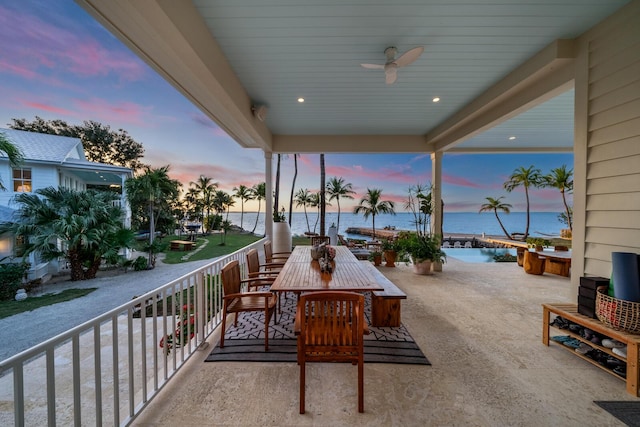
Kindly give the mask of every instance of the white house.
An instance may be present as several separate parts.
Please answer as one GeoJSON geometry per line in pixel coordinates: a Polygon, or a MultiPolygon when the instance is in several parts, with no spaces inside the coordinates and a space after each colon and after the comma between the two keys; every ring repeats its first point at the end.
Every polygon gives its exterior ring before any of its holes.
{"type": "MultiPolygon", "coordinates": [[[[33,192],[38,189],[49,187],[84,190],[91,186],[117,187],[121,189],[121,197],[119,202],[125,211],[124,226],[131,226],[131,211],[126,199],[124,188],[125,180],[132,177],[133,172],[129,168],[87,161],[81,139],[25,131],[0,128],[0,132],[13,144],[19,148],[24,156],[24,160],[19,167],[10,167],[7,157],[0,153],[0,177],[6,189],[0,192],[0,222],[9,220],[18,207],[14,199],[15,194],[22,192],[33,192]]],[[[30,280],[41,278],[46,279],[48,275],[58,272],[65,266],[57,261],[44,262],[35,254],[31,254],[29,260],[31,267],[27,275],[30,280]]],[[[0,236],[0,259],[10,259],[20,255],[16,252],[19,247],[16,236],[0,236]]]]}

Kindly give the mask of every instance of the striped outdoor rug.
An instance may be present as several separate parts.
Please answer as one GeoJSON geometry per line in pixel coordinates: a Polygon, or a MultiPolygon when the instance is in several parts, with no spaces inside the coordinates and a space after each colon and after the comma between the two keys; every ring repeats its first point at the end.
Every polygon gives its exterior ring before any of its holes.
{"type": "MultiPolygon", "coordinates": [[[[237,328],[230,324],[225,335],[225,347],[221,349],[217,344],[205,361],[210,362],[222,361],[289,362],[295,362],[297,353],[296,338],[293,332],[293,325],[295,317],[295,297],[282,298],[282,312],[278,316],[278,322],[275,326],[272,319],[269,326],[269,352],[264,352],[264,315],[260,313],[241,313],[238,318],[237,328]]],[[[369,327],[371,333],[365,336],[365,363],[386,363],[431,365],[404,325],[395,328],[387,327],[369,327]]],[[[366,298],[365,316],[369,322],[370,304],[370,299],[366,298]]]]}

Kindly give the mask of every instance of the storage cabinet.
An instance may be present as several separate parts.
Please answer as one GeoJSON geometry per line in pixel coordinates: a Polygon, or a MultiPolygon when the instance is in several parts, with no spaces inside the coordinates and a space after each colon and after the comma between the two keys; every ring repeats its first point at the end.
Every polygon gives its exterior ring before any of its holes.
{"type": "MultiPolygon", "coordinates": [[[[640,336],[627,333],[610,328],[598,320],[586,316],[578,313],[576,304],[543,304],[543,331],[542,338],[543,344],[548,346],[550,341],[551,330],[560,331],[558,335],[568,335],[622,361],[626,361],[626,387],[627,392],[635,396],[639,396],[639,356],[638,349],[640,342],[640,336]],[[553,313],[586,328],[590,329],[607,337],[627,344],[627,358],[625,359],[615,354],[610,349],[595,344],[585,339],[581,336],[566,329],[560,329],[550,325],[550,317],[553,313]]],[[[600,368],[622,380],[625,380],[625,378],[619,376],[607,368],[588,357],[580,354],[558,342],[559,346],[569,351],[576,356],[600,368]]]]}

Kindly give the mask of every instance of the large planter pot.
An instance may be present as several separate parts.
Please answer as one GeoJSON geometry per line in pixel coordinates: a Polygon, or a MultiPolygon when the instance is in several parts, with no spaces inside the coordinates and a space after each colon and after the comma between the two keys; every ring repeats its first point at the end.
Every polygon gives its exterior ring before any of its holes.
{"type": "Polygon", "coordinates": [[[397,254],[396,251],[390,251],[386,250],[388,251],[384,251],[385,265],[387,267],[395,267],[395,262],[397,258],[397,254]]]}
{"type": "Polygon", "coordinates": [[[290,228],[288,222],[273,222],[273,242],[272,249],[274,253],[279,252],[290,252],[292,249],[292,237],[290,228]]]}
{"type": "Polygon", "coordinates": [[[421,275],[429,275],[433,273],[431,273],[432,261],[430,260],[424,260],[416,262],[416,260],[413,260],[413,269],[414,273],[421,275]]]}
{"type": "Polygon", "coordinates": [[[377,266],[381,265],[382,259],[382,254],[378,254],[371,257],[373,258],[372,260],[375,266],[377,266]]]}

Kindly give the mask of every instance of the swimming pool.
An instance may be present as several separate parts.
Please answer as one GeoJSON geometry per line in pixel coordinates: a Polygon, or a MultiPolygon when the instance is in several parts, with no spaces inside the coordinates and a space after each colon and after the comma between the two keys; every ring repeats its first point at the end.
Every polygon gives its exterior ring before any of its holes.
{"type": "Polygon", "coordinates": [[[502,254],[508,253],[516,257],[516,248],[445,248],[444,251],[448,258],[454,258],[465,262],[474,263],[481,263],[494,262],[493,255],[502,254]]]}

